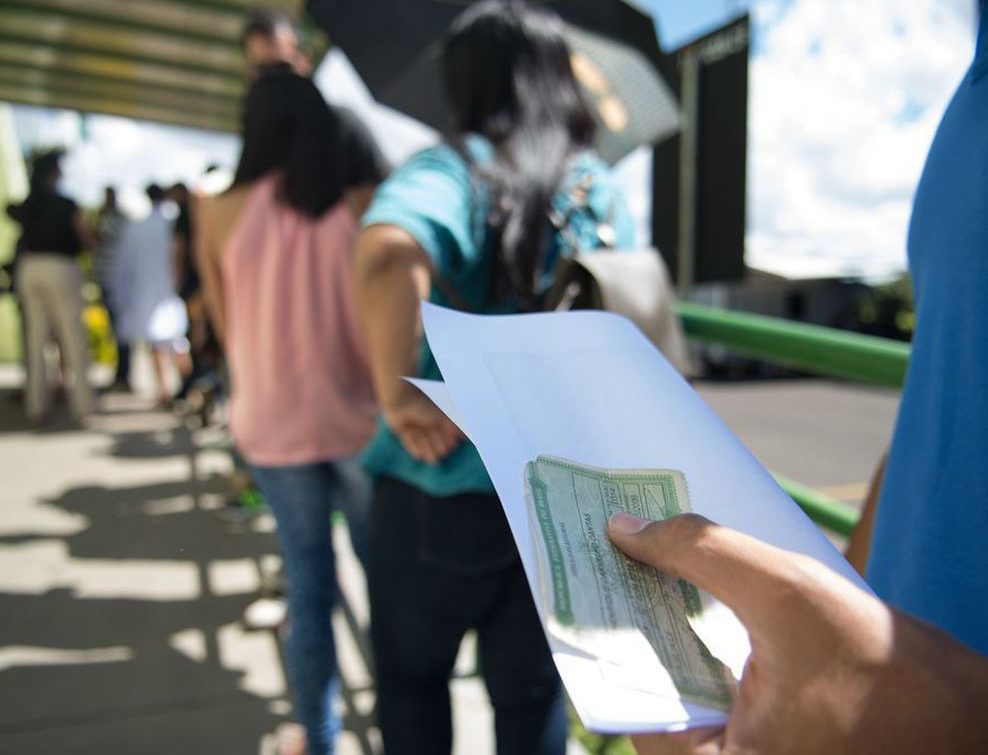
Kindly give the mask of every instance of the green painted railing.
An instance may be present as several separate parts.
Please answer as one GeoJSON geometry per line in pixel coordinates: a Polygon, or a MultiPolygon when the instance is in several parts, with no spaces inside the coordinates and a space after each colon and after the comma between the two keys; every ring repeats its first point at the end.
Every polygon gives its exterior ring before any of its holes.
{"type": "Polygon", "coordinates": [[[901,388],[909,356],[909,345],[901,342],[782,319],[727,310],[683,302],[678,305],[678,310],[687,334],[694,339],[723,346],[732,352],[792,367],[825,376],[856,380],[889,387],[901,388]]]}
{"type": "MultiPolygon", "coordinates": [[[[900,389],[904,379],[910,351],[909,345],[901,342],[775,318],[682,302],[676,305],[686,332],[692,339],[722,346],[730,352],[788,366],[824,376],[855,380],[900,389]]],[[[775,479],[818,525],[839,534],[848,536],[857,522],[858,513],[850,506],[794,481],[775,475],[775,479]]]]}
{"type": "Polygon", "coordinates": [[[858,521],[858,512],[850,506],[799,483],[779,475],[773,474],[776,481],[808,515],[812,520],[822,527],[844,536],[849,536],[858,521]]]}

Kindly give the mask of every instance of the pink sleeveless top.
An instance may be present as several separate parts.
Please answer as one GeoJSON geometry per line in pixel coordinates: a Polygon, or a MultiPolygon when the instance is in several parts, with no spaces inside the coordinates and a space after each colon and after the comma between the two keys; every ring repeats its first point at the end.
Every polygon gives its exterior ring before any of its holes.
{"type": "Polygon", "coordinates": [[[237,447],[249,462],[262,466],[295,465],[342,458],[358,453],[373,434],[377,412],[364,348],[359,334],[352,277],[357,224],[344,201],[314,221],[275,200],[275,178],[269,177],[255,183],[223,251],[222,264],[227,320],[227,353],[232,385],[230,426],[237,447]]]}

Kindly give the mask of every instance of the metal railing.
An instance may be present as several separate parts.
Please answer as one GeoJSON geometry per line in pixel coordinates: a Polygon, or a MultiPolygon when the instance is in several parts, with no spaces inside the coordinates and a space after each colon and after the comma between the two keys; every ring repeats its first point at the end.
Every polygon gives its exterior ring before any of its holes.
{"type": "MultiPolygon", "coordinates": [[[[682,302],[676,305],[687,335],[695,340],[724,347],[729,352],[795,368],[823,376],[847,379],[901,389],[911,349],[907,343],[781,319],[682,302]]],[[[852,507],[792,480],[775,475],[777,481],[818,525],[839,534],[849,536],[859,515],[852,507]]]]}

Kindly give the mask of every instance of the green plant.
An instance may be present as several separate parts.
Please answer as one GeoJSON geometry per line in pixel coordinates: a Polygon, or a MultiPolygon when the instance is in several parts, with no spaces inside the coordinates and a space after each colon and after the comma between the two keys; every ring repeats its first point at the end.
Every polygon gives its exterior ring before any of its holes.
{"type": "Polygon", "coordinates": [[[571,737],[575,739],[592,755],[636,755],[629,739],[623,736],[614,736],[597,734],[587,731],[580,722],[575,713],[571,711],[571,722],[570,731],[571,737]]]}
{"type": "Polygon", "coordinates": [[[907,341],[911,340],[915,326],[915,311],[910,278],[906,273],[885,284],[873,287],[862,296],[858,303],[857,318],[862,330],[873,335],[907,341]]]}

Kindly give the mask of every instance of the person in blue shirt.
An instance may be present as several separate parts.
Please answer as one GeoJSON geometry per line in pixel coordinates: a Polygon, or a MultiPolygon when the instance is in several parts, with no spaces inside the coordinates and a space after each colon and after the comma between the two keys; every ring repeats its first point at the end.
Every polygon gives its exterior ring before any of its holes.
{"type": "Polygon", "coordinates": [[[917,325],[900,411],[877,506],[868,506],[852,545],[857,567],[867,558],[866,576],[881,601],[810,559],[772,547],[692,515],[653,523],[619,513],[610,521],[610,540],[629,556],[698,585],[730,606],[749,631],[753,646],[727,726],[633,738],[639,755],[678,753],[870,753],[975,755],[988,751],[988,517],[988,215],[988,16],[982,1],[976,56],[947,110],[933,142],[915,198],[908,243],[917,310],[917,325]]]}
{"type": "Polygon", "coordinates": [[[975,58],[948,107],[937,131],[916,193],[908,238],[908,249],[917,316],[912,352],[891,448],[885,467],[877,507],[867,507],[855,543],[859,550],[870,540],[865,577],[880,597],[900,609],[931,622],[982,654],[988,655],[988,330],[988,31],[988,19],[983,4],[975,58]]]}
{"type": "Polygon", "coordinates": [[[614,235],[616,248],[634,247],[632,218],[604,163],[593,153],[594,122],[574,77],[560,19],[550,12],[520,3],[480,2],[467,9],[452,26],[444,48],[445,87],[456,130],[449,142],[416,155],[380,187],[364,219],[357,255],[357,294],[382,421],[363,458],[376,480],[371,522],[369,586],[381,732],[388,755],[448,753],[452,744],[448,682],[461,639],[470,628],[478,631],[480,664],[494,708],[498,753],[564,753],[567,725],[561,687],[504,514],[477,451],[434,406],[399,376],[442,377],[419,330],[419,299],[483,314],[537,310],[560,255],[600,247],[614,235]]]}

